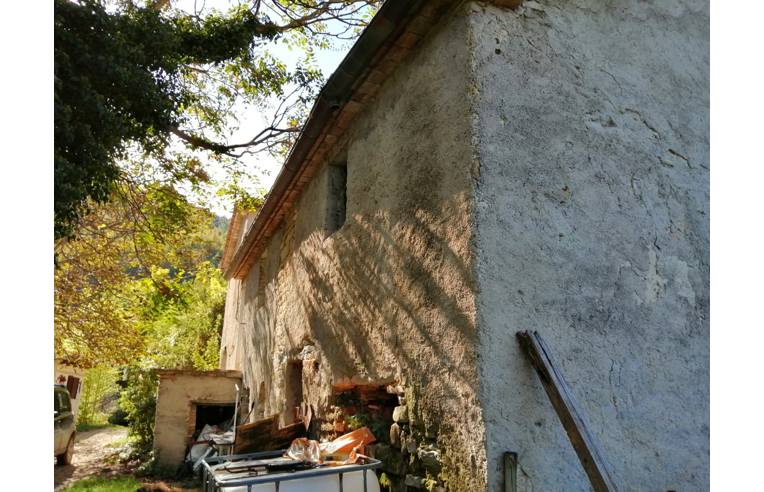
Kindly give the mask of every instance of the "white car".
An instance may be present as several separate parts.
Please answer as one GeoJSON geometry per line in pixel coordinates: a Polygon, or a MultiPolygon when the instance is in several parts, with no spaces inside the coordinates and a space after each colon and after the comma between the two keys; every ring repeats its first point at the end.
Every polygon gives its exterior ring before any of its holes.
{"type": "Polygon", "coordinates": [[[74,417],[69,393],[65,386],[58,385],[54,385],[54,454],[57,464],[62,465],[70,464],[72,460],[74,448],[75,436],[76,435],[74,417]]]}

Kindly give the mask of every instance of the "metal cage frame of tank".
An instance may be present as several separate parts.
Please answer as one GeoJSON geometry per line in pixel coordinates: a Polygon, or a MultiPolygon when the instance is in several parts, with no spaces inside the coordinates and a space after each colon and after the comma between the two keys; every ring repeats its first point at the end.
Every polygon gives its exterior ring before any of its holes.
{"type": "Polygon", "coordinates": [[[311,469],[288,472],[279,472],[241,479],[220,481],[216,479],[212,466],[227,462],[278,458],[283,456],[286,450],[277,450],[235,455],[209,457],[202,460],[202,492],[225,492],[226,488],[247,486],[247,492],[251,492],[253,486],[259,484],[274,483],[276,492],[280,491],[280,482],[321,476],[338,475],[339,491],[343,492],[343,474],[352,472],[363,471],[363,491],[368,492],[367,475],[369,471],[382,467],[382,462],[373,458],[363,457],[364,463],[345,465],[334,467],[319,467],[311,469]]]}

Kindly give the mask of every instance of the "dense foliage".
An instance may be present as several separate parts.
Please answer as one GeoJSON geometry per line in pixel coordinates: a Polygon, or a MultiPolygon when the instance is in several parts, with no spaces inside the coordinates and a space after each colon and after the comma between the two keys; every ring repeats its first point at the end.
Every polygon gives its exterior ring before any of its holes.
{"type": "MultiPolygon", "coordinates": [[[[328,48],[335,39],[351,39],[366,24],[380,0],[253,0],[235,3],[226,13],[205,8],[205,2],[194,2],[194,12],[179,11],[170,0],[54,0],[55,198],[55,357],[82,367],[99,367],[90,373],[111,381],[100,367],[119,368],[122,386],[120,405],[129,420],[131,437],[142,451],[151,446],[157,385],[156,368],[216,369],[226,285],[217,266],[222,250],[225,228],[204,206],[208,186],[245,208],[256,208],[262,204],[262,192],[246,188],[249,170],[242,166],[242,158],[265,152],[282,157],[290,148],[324,77],[316,67],[316,50],[328,48]],[[232,132],[238,128],[241,113],[255,109],[265,122],[243,142],[229,143],[232,132]],[[300,54],[296,63],[286,63],[275,54],[274,42],[300,54]]],[[[98,395],[106,391],[98,381],[89,393],[85,418],[99,420],[98,395]]]]}
{"type": "Polygon", "coordinates": [[[107,423],[109,409],[105,408],[105,404],[110,396],[116,393],[118,389],[116,385],[118,374],[115,369],[108,367],[101,366],[91,368],[85,372],[77,415],[77,422],[78,428],[90,425],[99,425],[107,423]]]}
{"type": "MultiPolygon", "coordinates": [[[[143,6],[133,1],[55,0],[55,70],[54,89],[55,113],[55,238],[75,236],[77,223],[92,203],[103,203],[111,197],[115,184],[125,178],[119,162],[138,152],[152,157],[164,173],[174,180],[202,181],[210,177],[200,168],[199,156],[171,149],[172,138],[192,149],[203,149],[219,156],[235,157],[235,152],[287,149],[322,78],[313,63],[313,47],[326,45],[327,19],[353,29],[363,24],[376,0],[329,1],[305,0],[257,0],[233,7],[228,13],[196,12],[192,15],[172,8],[170,1],[147,1],[143,6]],[[273,119],[248,142],[233,144],[224,143],[236,122],[231,109],[240,101],[261,105],[271,98],[277,102],[273,119]],[[267,49],[277,37],[306,53],[303,62],[290,69],[267,49]]],[[[237,173],[235,158],[231,168],[237,173]]]]}
{"type": "Polygon", "coordinates": [[[148,452],[152,445],[153,440],[157,390],[158,386],[158,377],[153,370],[139,367],[135,364],[125,368],[124,375],[127,385],[120,398],[120,406],[126,412],[129,425],[129,434],[139,452],[144,453],[148,452]]]}
{"type": "Polygon", "coordinates": [[[71,235],[86,199],[102,202],[106,200],[120,173],[115,159],[125,156],[125,144],[138,141],[147,152],[161,148],[169,132],[181,124],[183,108],[193,103],[191,94],[183,88],[180,68],[191,63],[202,64],[220,62],[244,53],[256,36],[273,37],[276,31],[269,24],[260,22],[248,10],[239,10],[238,15],[227,18],[211,16],[201,21],[185,18],[166,18],[155,8],[132,8],[120,13],[111,14],[95,0],[87,0],[77,3],[66,0],[55,0],[55,220],[57,237],[71,235]]]}
{"type": "Polygon", "coordinates": [[[55,270],[55,336],[57,357],[77,365],[95,367],[87,372],[79,420],[89,424],[105,423],[106,416],[101,404],[105,395],[118,391],[115,368],[119,367],[124,388],[120,397],[120,405],[130,425],[130,433],[139,449],[145,450],[152,442],[157,368],[210,369],[218,367],[220,336],[225,295],[225,282],[217,267],[224,239],[225,222],[192,205],[171,189],[156,185],[131,190],[125,189],[107,203],[93,206],[80,223],[77,239],[57,243],[59,267],[55,270]]]}
{"type": "MultiPolygon", "coordinates": [[[[213,215],[191,204],[172,188],[158,185],[136,188],[120,187],[108,203],[93,206],[78,228],[78,239],[60,241],[56,246],[58,266],[55,271],[54,312],[55,329],[54,334],[56,356],[72,364],[87,367],[98,365],[120,365],[132,361],[146,349],[150,332],[146,319],[156,315],[146,306],[154,306],[160,297],[177,309],[189,307],[182,288],[183,282],[193,279],[199,269],[204,271],[204,278],[208,278],[221,253],[224,232],[213,226],[213,215]]],[[[218,283],[223,286],[217,271],[218,283]]]]}
{"type": "Polygon", "coordinates": [[[219,360],[219,333],[222,328],[225,286],[219,271],[207,261],[198,266],[192,279],[185,279],[184,272],[176,272],[173,278],[169,269],[155,268],[151,276],[135,286],[141,290],[145,301],[139,314],[143,331],[146,335],[146,350],[143,356],[147,364],[153,367],[206,370],[217,368],[219,360]],[[168,288],[171,293],[158,289],[158,285],[168,288]]]}
{"type": "Polygon", "coordinates": [[[126,385],[120,399],[120,406],[126,413],[130,428],[130,434],[138,448],[145,451],[152,443],[157,384],[157,378],[154,369],[161,368],[208,370],[217,368],[219,363],[219,341],[225,295],[225,287],[219,272],[208,261],[198,267],[193,279],[184,279],[184,272],[179,272],[173,277],[167,269],[154,269],[151,277],[136,283],[135,287],[142,292],[145,300],[138,314],[141,330],[145,335],[145,352],[128,365],[124,372],[126,385]],[[170,295],[156,288],[156,283],[169,287],[170,295]]]}

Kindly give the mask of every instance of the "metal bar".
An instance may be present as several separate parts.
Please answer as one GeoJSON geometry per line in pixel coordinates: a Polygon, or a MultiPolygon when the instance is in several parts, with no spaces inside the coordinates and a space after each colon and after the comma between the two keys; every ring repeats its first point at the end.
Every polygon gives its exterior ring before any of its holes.
{"type": "MultiPolygon", "coordinates": [[[[360,464],[344,465],[340,467],[333,467],[317,468],[282,474],[264,475],[239,479],[232,479],[220,481],[214,476],[214,469],[210,468],[210,473],[218,487],[229,487],[246,486],[250,484],[273,483],[277,481],[284,481],[345,473],[376,469],[381,467],[382,463],[378,460],[371,458],[366,458],[367,463],[360,464]]],[[[264,454],[268,454],[272,457],[279,457],[284,452],[260,452],[246,455],[237,455],[235,461],[239,461],[247,459],[255,459],[262,458],[264,454]]],[[[222,458],[218,457],[209,458],[211,462],[231,462],[232,456],[222,458]]]]}
{"type": "Polygon", "coordinates": [[[367,481],[367,469],[364,469],[363,472],[363,490],[364,492],[368,492],[367,481]]]}
{"type": "MultiPolygon", "coordinates": [[[[252,477],[244,479],[233,480],[226,480],[218,481],[217,483],[222,486],[228,487],[245,486],[249,484],[253,484],[274,483],[276,480],[285,481],[309,478],[338,474],[338,471],[330,470],[321,470],[321,473],[314,471],[313,473],[307,474],[310,470],[307,471],[293,472],[287,475],[281,476],[277,478],[275,476],[263,475],[256,477],[252,477]]],[[[363,471],[361,470],[345,470],[344,473],[348,473],[352,471],[363,471]]]]}
{"type": "Polygon", "coordinates": [[[517,337],[522,347],[536,371],[549,398],[574,448],[595,492],[614,492],[618,490],[610,474],[605,460],[586,424],[582,413],[577,406],[572,392],[565,381],[560,370],[551,357],[551,352],[537,331],[532,333],[524,331],[517,333],[517,337]]]}
{"type": "Polygon", "coordinates": [[[233,439],[232,444],[230,448],[226,454],[232,454],[235,445],[236,439],[236,433],[238,422],[238,412],[240,397],[240,389],[238,384],[234,384],[236,392],[235,409],[233,419],[233,439]]]}
{"type": "Polygon", "coordinates": [[[342,472],[338,474],[339,486],[339,492],[343,492],[343,474],[342,472]]]}
{"type": "Polygon", "coordinates": [[[518,456],[516,452],[504,452],[504,492],[517,492],[517,472],[518,456]]]}
{"type": "Polygon", "coordinates": [[[234,455],[220,456],[214,456],[205,458],[205,461],[210,464],[215,464],[219,462],[228,462],[248,459],[271,458],[281,457],[287,450],[283,450],[266,451],[251,453],[234,455]]]}

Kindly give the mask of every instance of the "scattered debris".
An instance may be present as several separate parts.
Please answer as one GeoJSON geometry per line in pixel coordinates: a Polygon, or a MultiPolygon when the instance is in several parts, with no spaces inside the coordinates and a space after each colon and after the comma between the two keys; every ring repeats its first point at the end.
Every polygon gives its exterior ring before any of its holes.
{"type": "Polygon", "coordinates": [[[306,436],[306,430],[303,422],[298,422],[282,428],[278,428],[278,416],[275,415],[268,418],[257,421],[253,423],[241,425],[236,428],[236,438],[233,449],[234,454],[239,454],[257,451],[264,451],[284,449],[288,447],[295,439],[306,436]]]}

